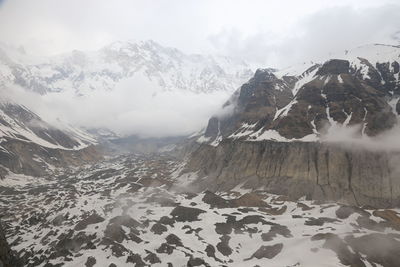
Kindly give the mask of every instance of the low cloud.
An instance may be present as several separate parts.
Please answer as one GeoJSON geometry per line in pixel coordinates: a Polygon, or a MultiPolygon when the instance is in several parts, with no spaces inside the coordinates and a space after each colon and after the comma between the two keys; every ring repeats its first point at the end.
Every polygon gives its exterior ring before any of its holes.
{"type": "Polygon", "coordinates": [[[65,123],[87,128],[107,128],[121,135],[138,135],[142,137],[161,137],[187,135],[197,131],[206,125],[209,118],[218,111],[230,94],[226,92],[217,92],[210,94],[198,94],[182,91],[164,91],[156,84],[147,80],[129,79],[118,84],[114,90],[96,90],[84,96],[76,96],[74,92],[67,90],[61,93],[51,93],[41,96],[31,93],[19,88],[14,88],[7,93],[11,99],[15,99],[34,111],[45,120],[54,125],[65,123]]]}
{"type": "Polygon", "coordinates": [[[336,124],[329,127],[326,132],[321,138],[323,142],[331,143],[335,144],[344,145],[348,148],[361,148],[376,151],[400,152],[400,142],[399,138],[400,134],[400,125],[396,124],[393,128],[373,137],[370,137],[366,135],[360,135],[361,130],[364,126],[362,125],[343,126],[339,124],[336,124]]]}

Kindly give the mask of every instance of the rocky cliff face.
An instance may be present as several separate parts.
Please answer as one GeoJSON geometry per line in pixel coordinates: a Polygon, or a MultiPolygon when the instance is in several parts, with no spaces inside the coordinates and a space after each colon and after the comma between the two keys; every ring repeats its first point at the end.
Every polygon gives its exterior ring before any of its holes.
{"type": "Polygon", "coordinates": [[[10,248],[5,237],[5,234],[1,225],[0,223],[0,266],[5,267],[15,267],[22,266],[19,262],[10,248]]]}
{"type": "Polygon", "coordinates": [[[331,200],[358,205],[369,205],[377,207],[400,206],[400,184],[398,163],[400,159],[400,153],[373,152],[358,148],[352,148],[313,142],[281,142],[265,141],[255,142],[232,140],[224,140],[216,147],[209,145],[202,145],[192,154],[187,166],[188,170],[199,171],[199,176],[207,178],[197,180],[193,186],[200,190],[209,189],[215,191],[221,191],[230,190],[238,186],[253,189],[264,189],[272,193],[287,195],[294,199],[305,196],[309,199],[324,200],[331,200]]]}

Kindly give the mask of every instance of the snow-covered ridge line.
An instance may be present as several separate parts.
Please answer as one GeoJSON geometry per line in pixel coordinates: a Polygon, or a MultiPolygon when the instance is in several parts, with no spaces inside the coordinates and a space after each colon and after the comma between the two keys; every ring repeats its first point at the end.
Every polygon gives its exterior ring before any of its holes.
{"type": "Polygon", "coordinates": [[[156,83],[166,91],[182,90],[197,93],[206,93],[218,91],[231,92],[251,77],[253,73],[251,69],[245,62],[226,57],[194,54],[188,55],[174,48],[164,47],[151,40],[137,43],[127,42],[115,42],[97,51],[85,52],[77,51],[39,60],[32,60],[26,55],[14,55],[17,53],[0,52],[0,77],[5,85],[15,84],[40,93],[55,92],[71,90],[79,95],[87,94],[94,90],[113,90],[118,83],[134,76],[141,76],[156,83]]]}

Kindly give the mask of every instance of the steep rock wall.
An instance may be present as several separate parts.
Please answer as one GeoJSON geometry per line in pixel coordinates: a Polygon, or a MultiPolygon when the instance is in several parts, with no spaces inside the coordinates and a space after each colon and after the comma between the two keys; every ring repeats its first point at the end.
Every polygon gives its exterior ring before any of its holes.
{"type": "Polygon", "coordinates": [[[360,205],[368,205],[380,207],[400,206],[400,168],[396,162],[400,162],[400,153],[380,152],[329,144],[297,142],[285,143],[268,141],[260,142],[253,142],[225,140],[216,147],[204,144],[193,152],[187,164],[187,171],[198,171],[201,178],[194,185],[197,190],[209,189],[214,191],[221,190],[229,190],[241,184],[245,187],[254,189],[263,188],[272,193],[287,195],[292,198],[298,198],[304,196],[311,199],[322,200],[331,200],[360,205]]]}
{"type": "Polygon", "coordinates": [[[1,225],[0,223],[0,266],[5,267],[15,267],[22,266],[19,261],[15,256],[13,251],[10,249],[9,245],[6,240],[5,235],[5,234],[1,225]]]}

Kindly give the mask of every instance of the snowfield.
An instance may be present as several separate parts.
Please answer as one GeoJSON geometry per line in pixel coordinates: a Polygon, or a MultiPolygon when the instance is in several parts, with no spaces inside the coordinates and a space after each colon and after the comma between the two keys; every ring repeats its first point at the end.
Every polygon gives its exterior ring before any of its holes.
{"type": "Polygon", "coordinates": [[[304,200],[291,200],[286,197],[268,194],[261,189],[253,192],[239,186],[232,191],[212,193],[208,191],[199,193],[191,192],[190,183],[196,179],[196,173],[180,175],[183,165],[166,156],[147,156],[133,155],[126,157],[112,158],[97,164],[80,168],[59,170],[59,177],[37,178],[11,174],[0,182],[0,208],[8,239],[12,247],[25,262],[25,266],[313,266],[393,266],[400,261],[400,218],[396,210],[376,210],[366,207],[362,208],[304,200]]]}

